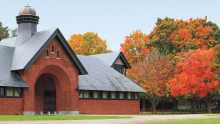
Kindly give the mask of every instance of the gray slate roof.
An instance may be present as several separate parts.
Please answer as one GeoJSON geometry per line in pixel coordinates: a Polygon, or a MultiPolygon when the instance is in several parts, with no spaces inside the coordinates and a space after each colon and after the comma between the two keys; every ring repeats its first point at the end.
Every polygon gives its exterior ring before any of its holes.
{"type": "Polygon", "coordinates": [[[61,43],[65,48],[65,50],[70,54],[68,54],[76,66],[79,70],[80,74],[87,74],[86,70],[85,69],[71,49],[66,42],[61,33],[58,29],[54,29],[50,30],[38,32],[37,32],[29,39],[28,40],[23,42],[23,44],[19,45],[15,43],[20,41],[16,38],[11,38],[5,39],[0,42],[0,59],[1,57],[0,64],[0,86],[24,87],[27,87],[26,83],[17,75],[15,71],[24,69],[29,65],[37,58],[40,53],[40,51],[48,45],[52,38],[56,37],[55,36],[60,38],[61,42],[61,43]]]}
{"type": "Polygon", "coordinates": [[[88,75],[81,75],[79,78],[79,90],[90,90],[109,91],[120,91],[139,92],[144,92],[144,90],[139,86],[135,83],[129,79],[112,68],[110,67],[101,60],[100,59],[93,56],[83,56],[79,55],[78,57],[88,71],[88,75]]]}
{"type": "Polygon", "coordinates": [[[25,68],[25,67],[31,60],[36,54],[39,50],[52,35],[53,34],[55,30],[50,30],[46,31],[38,32],[36,34],[31,37],[31,39],[30,39],[23,44],[20,44],[22,45],[16,47],[15,50],[14,54],[13,61],[11,68],[11,70],[20,70],[25,68]]]}
{"type": "Polygon", "coordinates": [[[120,52],[109,52],[111,53],[106,53],[93,55],[90,56],[97,57],[98,58],[106,64],[110,66],[112,66],[112,65],[118,56],[119,56],[120,52]]]}
{"type": "Polygon", "coordinates": [[[14,87],[26,87],[26,85],[24,81],[15,73],[17,72],[11,72],[11,65],[13,58],[14,49],[13,47],[3,46],[0,45],[0,59],[1,57],[0,66],[0,86],[5,86],[9,87],[7,86],[14,87]]]}
{"type": "MultiPolygon", "coordinates": [[[[82,73],[86,74],[88,70],[88,75],[80,75],[79,80],[79,90],[88,90],[111,91],[118,91],[141,92],[145,92],[142,88],[112,68],[110,67],[118,56],[120,54],[116,52],[111,53],[105,54],[97,56],[78,56],[80,60],[78,62],[78,58],[74,56],[76,54],[72,53],[70,56],[73,58],[75,58],[76,64],[79,64],[82,70],[82,73]],[[83,66],[81,65],[80,61],[82,62],[83,66]],[[82,67],[85,66],[86,70],[82,67]]],[[[38,32],[34,35],[27,41],[20,45],[15,45],[18,39],[12,38],[6,39],[0,42],[0,86],[15,87],[28,87],[26,84],[19,76],[16,72],[16,70],[24,69],[30,62],[39,52],[45,45],[54,34],[54,32],[57,32],[57,28],[56,30],[50,30],[46,31],[38,32]]],[[[69,49],[69,47],[65,45],[65,49],[69,49]]]]}

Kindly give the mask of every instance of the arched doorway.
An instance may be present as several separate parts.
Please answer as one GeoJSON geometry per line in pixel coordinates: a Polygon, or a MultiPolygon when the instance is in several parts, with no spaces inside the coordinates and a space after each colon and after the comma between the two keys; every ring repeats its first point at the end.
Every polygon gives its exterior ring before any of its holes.
{"type": "Polygon", "coordinates": [[[49,113],[47,112],[53,113],[57,111],[56,92],[56,86],[57,82],[56,77],[50,74],[42,74],[38,79],[36,83],[35,91],[36,97],[36,112],[39,113],[49,113]]]}

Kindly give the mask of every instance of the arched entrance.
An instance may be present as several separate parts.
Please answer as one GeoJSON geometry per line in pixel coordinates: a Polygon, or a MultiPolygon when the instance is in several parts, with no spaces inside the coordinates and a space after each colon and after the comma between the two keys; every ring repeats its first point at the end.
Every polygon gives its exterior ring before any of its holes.
{"type": "Polygon", "coordinates": [[[42,74],[38,79],[36,83],[36,88],[35,92],[36,96],[36,112],[39,113],[49,113],[47,112],[53,113],[57,111],[56,92],[57,94],[56,89],[57,82],[56,77],[50,74],[42,74]]]}
{"type": "Polygon", "coordinates": [[[52,112],[50,113],[56,112],[60,114],[63,114],[78,113],[79,105],[79,99],[77,89],[78,75],[79,74],[73,71],[72,68],[66,68],[70,66],[65,66],[65,64],[60,65],[56,63],[55,64],[49,61],[45,61],[49,63],[47,63],[41,66],[34,66],[33,65],[34,69],[30,69],[26,75],[28,77],[25,77],[29,85],[28,89],[24,91],[24,114],[39,114],[43,112],[45,113],[52,112]]]}

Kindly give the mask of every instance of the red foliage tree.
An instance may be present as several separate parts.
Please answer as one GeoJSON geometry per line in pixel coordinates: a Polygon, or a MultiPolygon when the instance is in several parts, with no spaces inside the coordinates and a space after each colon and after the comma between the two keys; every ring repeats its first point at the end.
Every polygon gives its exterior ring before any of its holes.
{"type": "Polygon", "coordinates": [[[129,70],[129,77],[130,77],[134,80],[141,86],[145,89],[146,93],[146,98],[150,101],[152,108],[152,112],[156,112],[156,107],[160,101],[162,99],[160,98],[166,96],[169,94],[168,89],[168,83],[169,79],[173,76],[174,70],[174,65],[170,59],[170,57],[162,55],[156,50],[152,50],[144,59],[144,60],[139,62],[134,65],[132,69],[129,70]]]}
{"type": "Polygon", "coordinates": [[[176,64],[176,73],[174,76],[174,78],[169,81],[170,91],[172,96],[176,97],[177,96],[190,96],[194,98],[197,97],[202,98],[206,97],[212,93],[214,89],[218,86],[219,81],[216,78],[215,72],[213,70],[213,63],[215,59],[215,54],[212,49],[207,50],[203,50],[199,49],[197,50],[192,52],[188,52],[183,55],[184,59],[176,64]]]}

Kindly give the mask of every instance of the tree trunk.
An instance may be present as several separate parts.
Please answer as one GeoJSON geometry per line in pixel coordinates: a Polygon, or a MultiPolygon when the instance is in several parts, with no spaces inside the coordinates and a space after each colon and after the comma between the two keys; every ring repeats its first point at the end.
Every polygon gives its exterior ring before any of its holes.
{"type": "Polygon", "coordinates": [[[144,98],[142,98],[141,101],[141,111],[144,112],[146,111],[146,106],[145,108],[146,103],[146,99],[144,98]]]}
{"type": "Polygon", "coordinates": [[[212,109],[210,104],[208,102],[207,105],[207,109],[208,113],[212,113],[212,109]]]}
{"type": "Polygon", "coordinates": [[[196,113],[197,109],[196,110],[196,105],[197,101],[196,103],[197,100],[194,96],[191,100],[191,113],[194,114],[196,113]]]}
{"type": "Polygon", "coordinates": [[[156,103],[152,103],[152,113],[156,113],[156,103]]]}
{"type": "Polygon", "coordinates": [[[156,113],[157,109],[156,111],[157,104],[159,103],[159,98],[158,98],[155,96],[154,95],[152,99],[151,99],[152,113],[156,113]]]}
{"type": "Polygon", "coordinates": [[[212,113],[212,102],[215,102],[212,100],[212,96],[207,96],[207,98],[205,99],[207,111],[208,113],[212,113]]]}

